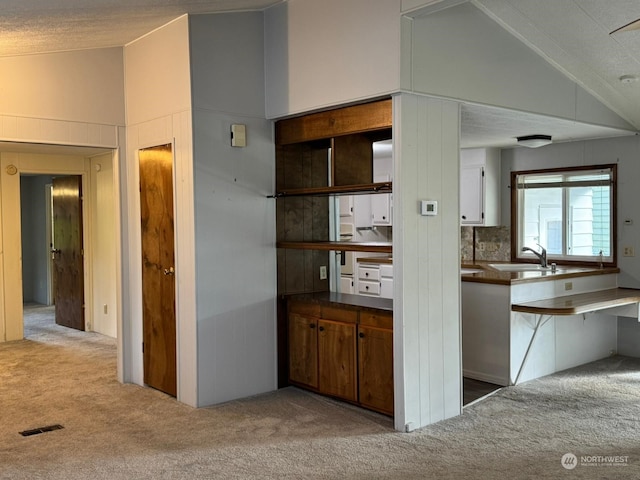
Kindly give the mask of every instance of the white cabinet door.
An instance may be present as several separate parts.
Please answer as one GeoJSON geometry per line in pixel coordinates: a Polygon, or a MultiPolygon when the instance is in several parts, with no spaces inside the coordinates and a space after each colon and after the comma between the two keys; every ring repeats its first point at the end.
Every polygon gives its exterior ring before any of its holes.
{"type": "Polygon", "coordinates": [[[497,226],[501,224],[500,200],[500,177],[501,173],[500,160],[500,150],[493,148],[481,148],[477,149],[463,149],[460,153],[460,213],[462,225],[491,226],[497,226]]]}
{"type": "Polygon", "coordinates": [[[353,196],[348,195],[346,196],[342,196],[339,198],[340,214],[339,212],[340,217],[353,217],[353,196]]]}
{"type": "MultiPolygon", "coordinates": [[[[380,226],[392,226],[392,194],[371,194],[371,206],[372,224],[380,226]]],[[[389,175],[378,175],[374,177],[374,182],[385,182],[389,181],[390,177],[389,175]]]]}
{"type": "Polygon", "coordinates": [[[380,297],[385,298],[393,298],[393,278],[389,278],[383,277],[381,280],[380,285],[381,283],[380,292],[380,297]]]}
{"type": "Polygon", "coordinates": [[[469,166],[467,167],[462,167],[460,171],[460,212],[462,225],[483,225],[483,177],[484,167],[480,166],[469,166]]]}
{"type": "Polygon", "coordinates": [[[341,276],[340,283],[340,293],[353,294],[355,293],[354,288],[354,284],[352,276],[341,276]]]}

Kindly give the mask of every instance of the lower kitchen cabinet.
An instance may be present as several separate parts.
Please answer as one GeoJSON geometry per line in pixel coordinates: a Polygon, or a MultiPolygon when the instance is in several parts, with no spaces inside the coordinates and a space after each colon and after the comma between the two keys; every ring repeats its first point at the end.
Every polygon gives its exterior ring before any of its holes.
{"type": "Polygon", "coordinates": [[[289,313],[289,375],[290,381],[314,388],[318,388],[318,331],[317,327],[318,319],[316,318],[294,313],[289,313]]]}
{"type": "Polygon", "coordinates": [[[359,359],[358,363],[359,377],[359,402],[363,406],[389,414],[393,414],[393,334],[392,330],[358,325],[358,347],[359,359]]]}
{"type": "Polygon", "coordinates": [[[392,315],[388,311],[364,309],[358,307],[295,301],[288,304],[289,358],[289,379],[292,384],[324,394],[339,398],[382,413],[393,415],[393,344],[392,315]]]}
{"type": "Polygon", "coordinates": [[[357,401],[356,339],[356,325],[352,324],[323,320],[319,320],[318,325],[319,390],[323,393],[352,401],[357,401]]]}

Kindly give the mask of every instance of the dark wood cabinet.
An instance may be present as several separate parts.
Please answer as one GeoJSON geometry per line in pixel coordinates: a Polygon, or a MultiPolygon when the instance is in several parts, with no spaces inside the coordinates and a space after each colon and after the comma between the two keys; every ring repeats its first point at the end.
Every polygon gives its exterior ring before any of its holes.
{"type": "Polygon", "coordinates": [[[359,358],[358,362],[359,380],[359,403],[363,406],[389,414],[393,413],[394,400],[393,377],[393,330],[358,325],[358,350],[359,358]]]}
{"type": "Polygon", "coordinates": [[[294,300],[288,303],[289,339],[289,379],[291,383],[316,392],[345,400],[388,415],[393,415],[393,345],[392,314],[387,311],[368,309],[352,306],[294,300]]]}
{"type": "Polygon", "coordinates": [[[295,313],[289,313],[289,373],[290,381],[314,388],[318,388],[318,319],[313,317],[302,315],[295,313]]]}
{"type": "Polygon", "coordinates": [[[318,345],[319,373],[320,392],[329,395],[352,401],[357,401],[356,335],[356,325],[352,324],[325,320],[319,320],[318,345]]]}

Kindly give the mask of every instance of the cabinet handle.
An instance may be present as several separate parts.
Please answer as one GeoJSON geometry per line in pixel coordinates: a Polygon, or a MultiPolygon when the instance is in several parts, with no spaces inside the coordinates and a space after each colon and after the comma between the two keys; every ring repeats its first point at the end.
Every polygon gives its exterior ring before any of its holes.
{"type": "Polygon", "coordinates": [[[462,215],[462,219],[466,219],[466,216],[464,215],[462,215]]]}
{"type": "Polygon", "coordinates": [[[359,333],[359,338],[365,338],[365,334],[362,332],[359,333]]]}
{"type": "Polygon", "coordinates": [[[324,327],[320,326],[319,329],[319,331],[324,331],[324,327]]]}
{"type": "Polygon", "coordinates": [[[369,275],[368,271],[367,273],[366,271],[365,276],[368,277],[369,275]]]}
{"type": "Polygon", "coordinates": [[[317,326],[316,325],[312,323],[311,325],[310,323],[310,328],[313,329],[317,326]]]}
{"type": "Polygon", "coordinates": [[[385,220],[386,218],[386,216],[382,216],[382,219],[385,220]]]}

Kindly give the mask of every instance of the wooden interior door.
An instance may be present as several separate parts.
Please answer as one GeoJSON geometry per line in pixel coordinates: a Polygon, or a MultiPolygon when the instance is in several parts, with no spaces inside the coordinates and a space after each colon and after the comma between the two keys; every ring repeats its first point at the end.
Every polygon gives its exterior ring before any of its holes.
{"type": "Polygon", "coordinates": [[[176,338],[174,256],[173,175],[173,159],[172,148],[170,144],[139,150],[140,179],[142,257],[143,336],[144,382],[148,385],[173,396],[177,395],[176,338]]]}
{"type": "Polygon", "coordinates": [[[81,176],[73,176],[57,177],[53,178],[52,200],[53,208],[53,243],[52,247],[53,269],[55,284],[54,298],[55,302],[55,322],[60,325],[80,330],[85,330],[84,311],[84,280],[83,257],[82,203],[81,176]]]}

